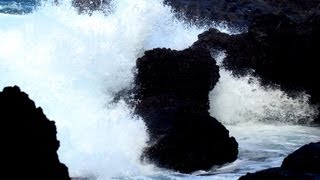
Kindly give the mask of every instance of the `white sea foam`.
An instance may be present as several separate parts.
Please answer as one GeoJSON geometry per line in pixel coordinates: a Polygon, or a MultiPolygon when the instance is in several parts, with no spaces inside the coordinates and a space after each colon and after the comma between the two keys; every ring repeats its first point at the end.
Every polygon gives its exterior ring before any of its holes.
{"type": "Polygon", "coordinates": [[[133,69],[137,58],[142,55],[145,50],[157,47],[165,47],[177,49],[184,49],[196,40],[198,35],[203,29],[189,26],[177,20],[169,7],[156,0],[116,0],[112,2],[110,13],[108,16],[98,12],[91,16],[84,14],[80,15],[71,5],[70,1],[63,1],[59,6],[55,6],[51,3],[47,3],[40,7],[35,12],[21,16],[15,15],[0,14],[0,72],[1,76],[0,83],[1,88],[6,86],[19,85],[23,91],[27,92],[37,105],[42,107],[49,119],[55,120],[58,130],[58,138],[61,142],[59,153],[61,161],[66,163],[72,176],[92,176],[108,179],[112,177],[148,174],[150,167],[141,165],[139,157],[148,137],[145,126],[142,120],[133,116],[130,108],[122,101],[116,104],[109,104],[113,97],[114,93],[130,85],[133,79],[133,69]]]}
{"type": "MultiPolygon", "coordinates": [[[[296,124],[298,123],[307,124],[313,121],[318,114],[318,109],[316,105],[310,105],[309,100],[310,96],[302,92],[294,98],[289,96],[284,92],[276,88],[262,87],[260,84],[258,79],[249,75],[241,78],[234,77],[231,72],[226,70],[222,67],[220,70],[220,79],[214,89],[210,94],[210,113],[220,121],[225,124],[237,124],[257,122],[264,122],[268,124],[296,124]]],[[[220,65],[225,56],[225,52],[219,52],[215,57],[220,65]]]]}

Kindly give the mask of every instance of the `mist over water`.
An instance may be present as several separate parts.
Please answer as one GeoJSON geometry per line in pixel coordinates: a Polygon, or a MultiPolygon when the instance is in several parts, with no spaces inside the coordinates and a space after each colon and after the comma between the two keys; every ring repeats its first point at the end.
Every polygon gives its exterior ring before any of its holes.
{"type": "MultiPolygon", "coordinates": [[[[145,125],[141,119],[133,115],[132,111],[125,102],[111,103],[115,93],[132,84],[135,61],[146,50],[158,47],[163,47],[181,50],[190,46],[207,27],[198,27],[177,19],[171,9],[159,0],[113,0],[106,11],[106,15],[100,12],[94,12],[91,16],[84,14],[79,15],[76,9],[72,7],[70,1],[63,1],[57,6],[49,1],[36,8],[32,13],[22,15],[10,14],[0,14],[0,88],[17,85],[35,101],[37,106],[41,106],[48,118],[56,122],[60,142],[59,159],[68,166],[72,177],[87,177],[104,180],[112,178],[137,179],[234,179],[248,171],[253,171],[279,164],[284,156],[300,146],[320,138],[319,129],[290,124],[298,122],[307,122],[318,113],[315,107],[308,105],[308,96],[303,93],[295,99],[290,98],[280,91],[260,87],[258,81],[249,77],[241,78],[234,78],[225,69],[220,70],[221,80],[210,94],[211,114],[226,125],[232,135],[236,137],[240,145],[239,160],[231,164],[211,172],[216,176],[206,176],[184,175],[158,169],[151,165],[140,163],[140,154],[148,139],[145,125]],[[279,122],[284,125],[278,127],[279,122]]],[[[217,28],[222,31],[232,33],[228,27],[222,25],[217,28]]],[[[220,62],[223,58],[223,53],[216,57],[220,62]]]]}

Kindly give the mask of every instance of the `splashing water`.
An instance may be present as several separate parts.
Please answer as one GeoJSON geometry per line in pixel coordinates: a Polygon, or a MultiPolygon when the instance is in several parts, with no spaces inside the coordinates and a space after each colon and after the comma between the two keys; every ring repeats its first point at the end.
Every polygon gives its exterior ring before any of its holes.
{"type": "MultiPolygon", "coordinates": [[[[307,143],[319,141],[320,137],[319,127],[315,127],[296,125],[302,123],[307,124],[311,122],[319,113],[316,105],[309,105],[309,95],[302,92],[294,98],[290,97],[282,91],[277,89],[260,86],[259,79],[249,76],[239,78],[233,76],[231,72],[220,67],[220,79],[216,86],[209,94],[210,102],[210,114],[215,117],[225,125],[232,136],[236,137],[239,144],[239,157],[237,161],[215,171],[214,179],[237,179],[248,172],[253,172],[264,169],[281,166],[282,160],[294,150],[307,143]]],[[[219,66],[226,55],[225,52],[212,53],[219,66]]]]}
{"type": "MultiPolygon", "coordinates": [[[[302,92],[294,98],[289,96],[281,90],[277,89],[260,86],[259,80],[255,77],[247,76],[239,78],[233,76],[232,73],[226,70],[222,67],[220,70],[220,80],[214,89],[210,94],[211,109],[210,112],[213,117],[215,117],[225,124],[239,124],[257,122],[262,122],[276,124],[287,124],[310,123],[318,116],[318,109],[316,105],[309,105],[309,95],[302,92]]],[[[215,55],[218,62],[221,63],[226,55],[224,52],[220,52],[215,55]]]]}
{"type": "MultiPolygon", "coordinates": [[[[240,145],[239,160],[231,164],[211,172],[205,172],[206,176],[185,175],[157,169],[151,165],[141,164],[139,159],[140,154],[148,139],[145,126],[142,120],[132,114],[131,109],[122,101],[115,104],[111,103],[114,93],[132,84],[135,61],[145,50],[157,47],[164,47],[183,50],[197,40],[197,35],[208,27],[196,27],[175,18],[170,7],[166,6],[159,0],[112,0],[107,15],[95,11],[91,16],[84,14],[79,15],[76,9],[72,7],[70,1],[63,1],[57,6],[50,2],[46,2],[31,13],[22,15],[8,14],[0,14],[0,84],[1,88],[18,84],[44,111],[48,118],[56,121],[58,135],[61,145],[59,152],[59,159],[68,166],[71,176],[105,180],[112,178],[123,179],[234,179],[247,172],[278,165],[283,157],[301,145],[320,138],[319,129],[295,125],[289,125],[288,122],[306,121],[316,114],[316,109],[308,104],[308,97],[302,94],[300,98],[290,99],[281,91],[261,88],[255,80],[248,84],[248,77],[238,79],[233,77],[222,68],[220,81],[211,93],[211,114],[226,125],[237,139],[240,145]],[[267,126],[259,123],[269,118],[273,119],[267,126]],[[288,125],[278,126],[272,124],[280,121],[288,125]],[[249,127],[246,123],[251,123],[249,127]],[[257,152],[262,156],[257,156],[257,152]]],[[[221,31],[230,32],[227,27],[220,26],[221,31]]]]}
{"type": "Polygon", "coordinates": [[[188,27],[174,18],[170,8],[163,5],[160,1],[150,0],[124,1],[112,1],[112,13],[107,16],[97,13],[91,16],[78,14],[69,1],[54,7],[50,2],[46,4],[33,13],[20,16],[16,15],[0,14],[0,37],[1,41],[0,50],[0,85],[3,87],[17,84],[36,102],[38,106],[42,106],[47,116],[55,121],[58,129],[58,138],[62,142],[59,151],[60,158],[69,168],[72,176],[87,176],[92,174],[96,177],[106,178],[110,177],[143,174],[145,168],[140,164],[139,157],[148,137],[143,122],[138,118],[133,116],[130,110],[123,101],[116,104],[108,104],[113,97],[114,93],[129,85],[133,79],[133,70],[137,57],[147,49],[162,46],[178,49],[183,49],[196,40],[197,36],[202,30],[195,27],[188,27]]]}

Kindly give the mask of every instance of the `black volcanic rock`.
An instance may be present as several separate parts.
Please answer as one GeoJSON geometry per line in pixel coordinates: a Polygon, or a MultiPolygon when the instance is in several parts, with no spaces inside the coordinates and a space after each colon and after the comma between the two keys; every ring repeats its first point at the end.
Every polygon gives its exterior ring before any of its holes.
{"type": "Polygon", "coordinates": [[[263,85],[277,85],[283,90],[292,95],[299,91],[304,91],[311,95],[311,101],[316,104],[320,104],[319,63],[317,58],[319,50],[318,42],[320,42],[320,16],[316,14],[310,16],[304,21],[298,23],[291,20],[286,16],[269,14],[256,16],[249,28],[247,33],[235,35],[230,35],[224,34],[212,29],[199,35],[199,40],[193,44],[194,47],[200,47],[210,49],[221,49],[226,50],[227,55],[222,65],[227,69],[232,71],[235,75],[245,75],[249,73],[260,77],[263,85]]]}
{"type": "Polygon", "coordinates": [[[190,0],[164,0],[165,3],[172,6],[177,12],[184,13],[187,18],[193,20],[198,20],[211,23],[211,21],[226,21],[232,24],[239,25],[249,25],[255,15],[270,14],[284,14],[288,16],[292,19],[298,21],[302,20],[306,16],[315,12],[319,11],[320,0],[253,0],[202,0],[198,1],[190,0]]]}
{"type": "MultiPolygon", "coordinates": [[[[177,16],[183,14],[190,20],[212,25],[212,21],[225,21],[237,26],[246,26],[250,24],[255,15],[270,14],[284,14],[294,21],[301,21],[307,16],[316,12],[319,12],[320,0],[249,0],[201,0],[197,1],[191,0],[164,0],[164,4],[172,6],[175,11],[178,12],[177,16]]],[[[72,2],[73,6],[77,8],[80,13],[88,13],[90,14],[94,11],[100,11],[104,12],[108,11],[111,0],[73,0],[72,2]]],[[[58,0],[53,0],[58,4],[58,0]]]]}
{"type": "Polygon", "coordinates": [[[163,95],[173,95],[181,99],[194,103],[194,106],[198,108],[209,109],[208,98],[208,92],[212,90],[219,78],[219,69],[215,62],[211,57],[209,52],[205,49],[196,48],[198,49],[187,49],[183,51],[179,51],[167,49],[155,49],[151,51],[146,51],[144,56],[137,60],[137,65],[138,73],[135,82],[138,89],[138,99],[144,99],[148,97],[163,95]]]}
{"type": "Polygon", "coordinates": [[[300,148],[285,158],[283,162],[281,167],[287,169],[294,171],[302,171],[304,172],[318,174],[320,179],[320,142],[316,142],[318,143],[311,143],[300,148]]]}
{"type": "MultiPolygon", "coordinates": [[[[254,16],[265,14],[283,14],[295,21],[300,21],[304,20],[306,16],[318,12],[319,14],[320,0],[249,0],[201,0],[197,1],[191,0],[164,0],[164,4],[172,6],[177,13],[178,16],[182,14],[189,20],[207,24],[212,24],[212,21],[219,21],[217,22],[225,21],[239,27],[249,25],[252,21],[254,16]]],[[[110,2],[113,0],[72,0],[73,6],[77,8],[80,13],[87,13],[91,14],[94,11],[100,11],[105,12],[110,9],[110,2]]],[[[59,0],[53,0],[58,4],[59,0]]]]}
{"type": "Polygon", "coordinates": [[[189,173],[198,170],[208,170],[215,165],[221,165],[229,162],[233,162],[237,157],[238,152],[237,149],[238,144],[232,136],[230,139],[228,132],[224,126],[207,113],[196,112],[192,112],[192,110],[183,108],[166,107],[149,114],[149,116],[145,117],[149,131],[154,135],[149,148],[145,149],[144,154],[147,159],[161,167],[171,169],[182,172],[189,173]]]}
{"type": "Polygon", "coordinates": [[[1,171],[2,177],[9,177],[9,179],[22,179],[45,180],[70,180],[67,167],[63,164],[59,162],[57,151],[59,147],[59,142],[56,137],[56,130],[55,123],[47,119],[41,108],[36,108],[35,103],[29,99],[27,94],[20,91],[19,87],[16,86],[12,87],[5,87],[0,94],[1,134],[2,139],[1,146],[1,158],[2,166],[1,171]]]}
{"type": "Polygon", "coordinates": [[[246,175],[239,178],[239,180],[266,180],[270,179],[277,180],[315,180],[320,179],[320,142],[312,143],[305,145],[286,157],[283,162],[281,167],[277,168],[272,168],[254,173],[249,173],[246,175]]]}
{"type": "Polygon", "coordinates": [[[320,49],[318,43],[320,40],[320,15],[311,16],[305,21],[301,23],[295,23],[284,16],[269,15],[257,16],[249,28],[249,32],[245,35],[241,35],[235,38],[234,44],[228,51],[228,55],[224,62],[225,67],[237,73],[249,72],[247,70],[253,69],[256,75],[262,78],[264,84],[277,84],[282,89],[292,94],[297,91],[304,91],[311,95],[312,103],[320,104],[320,95],[319,66],[318,53],[320,49]]]}
{"type": "Polygon", "coordinates": [[[196,48],[204,48],[210,50],[215,49],[224,50],[228,49],[227,50],[231,49],[232,45],[238,46],[238,41],[237,43],[233,43],[235,37],[242,36],[240,35],[234,35],[234,36],[224,33],[221,32],[216,29],[212,28],[210,28],[210,29],[198,35],[198,39],[192,46],[196,48]]]}
{"type": "Polygon", "coordinates": [[[198,170],[207,170],[216,165],[221,165],[225,163],[234,161],[237,157],[238,151],[237,149],[238,145],[235,139],[229,136],[228,130],[208,113],[209,104],[208,99],[208,94],[213,88],[219,78],[219,69],[215,62],[211,57],[209,51],[199,48],[190,48],[182,51],[178,51],[167,49],[156,49],[145,52],[145,55],[137,60],[137,72],[135,80],[135,87],[137,103],[135,107],[135,112],[143,118],[149,131],[150,137],[149,145],[144,151],[142,158],[152,162],[161,167],[167,168],[186,173],[188,173],[198,170]]]}
{"type": "Polygon", "coordinates": [[[315,174],[310,174],[299,172],[292,171],[281,168],[271,168],[269,169],[264,170],[254,173],[248,173],[244,176],[240,177],[239,180],[317,180],[317,178],[320,179],[318,178],[320,177],[315,174]]]}

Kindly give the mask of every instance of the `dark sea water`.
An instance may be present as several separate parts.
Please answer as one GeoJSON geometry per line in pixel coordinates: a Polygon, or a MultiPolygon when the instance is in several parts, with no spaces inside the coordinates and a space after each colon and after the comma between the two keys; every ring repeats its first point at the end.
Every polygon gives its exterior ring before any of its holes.
{"type": "MultiPolygon", "coordinates": [[[[61,145],[58,153],[60,160],[68,166],[71,176],[83,178],[104,180],[113,179],[147,179],[184,180],[235,179],[244,174],[267,168],[279,166],[285,156],[304,144],[320,140],[320,128],[296,123],[302,120],[309,123],[317,113],[317,108],[308,103],[309,95],[301,93],[292,99],[279,89],[270,89],[261,87],[257,79],[250,77],[235,78],[227,71],[221,68],[219,82],[210,94],[210,113],[226,126],[239,143],[240,157],[233,163],[220,167],[214,167],[208,172],[201,171],[188,175],[160,169],[151,164],[142,163],[139,158],[142,150],[146,145],[148,134],[142,120],[132,114],[132,109],[123,101],[111,103],[115,92],[129,86],[133,81],[133,73],[136,59],[146,50],[158,47],[164,47],[181,50],[189,46],[197,40],[197,35],[211,27],[215,27],[221,31],[228,33],[237,31],[225,25],[213,23],[207,27],[199,27],[177,19],[170,7],[163,5],[162,0],[113,0],[108,10],[108,15],[96,12],[91,15],[81,14],[72,6],[70,0],[65,0],[57,6],[52,1],[18,0],[0,0],[0,88],[7,86],[18,85],[42,108],[49,119],[55,120],[61,145]]],[[[214,57],[220,62],[224,59],[225,54],[221,52],[214,57]]]]}
{"type": "Polygon", "coordinates": [[[40,0],[0,0],[0,13],[16,14],[20,14],[31,13],[39,4],[40,6],[40,0]]]}

